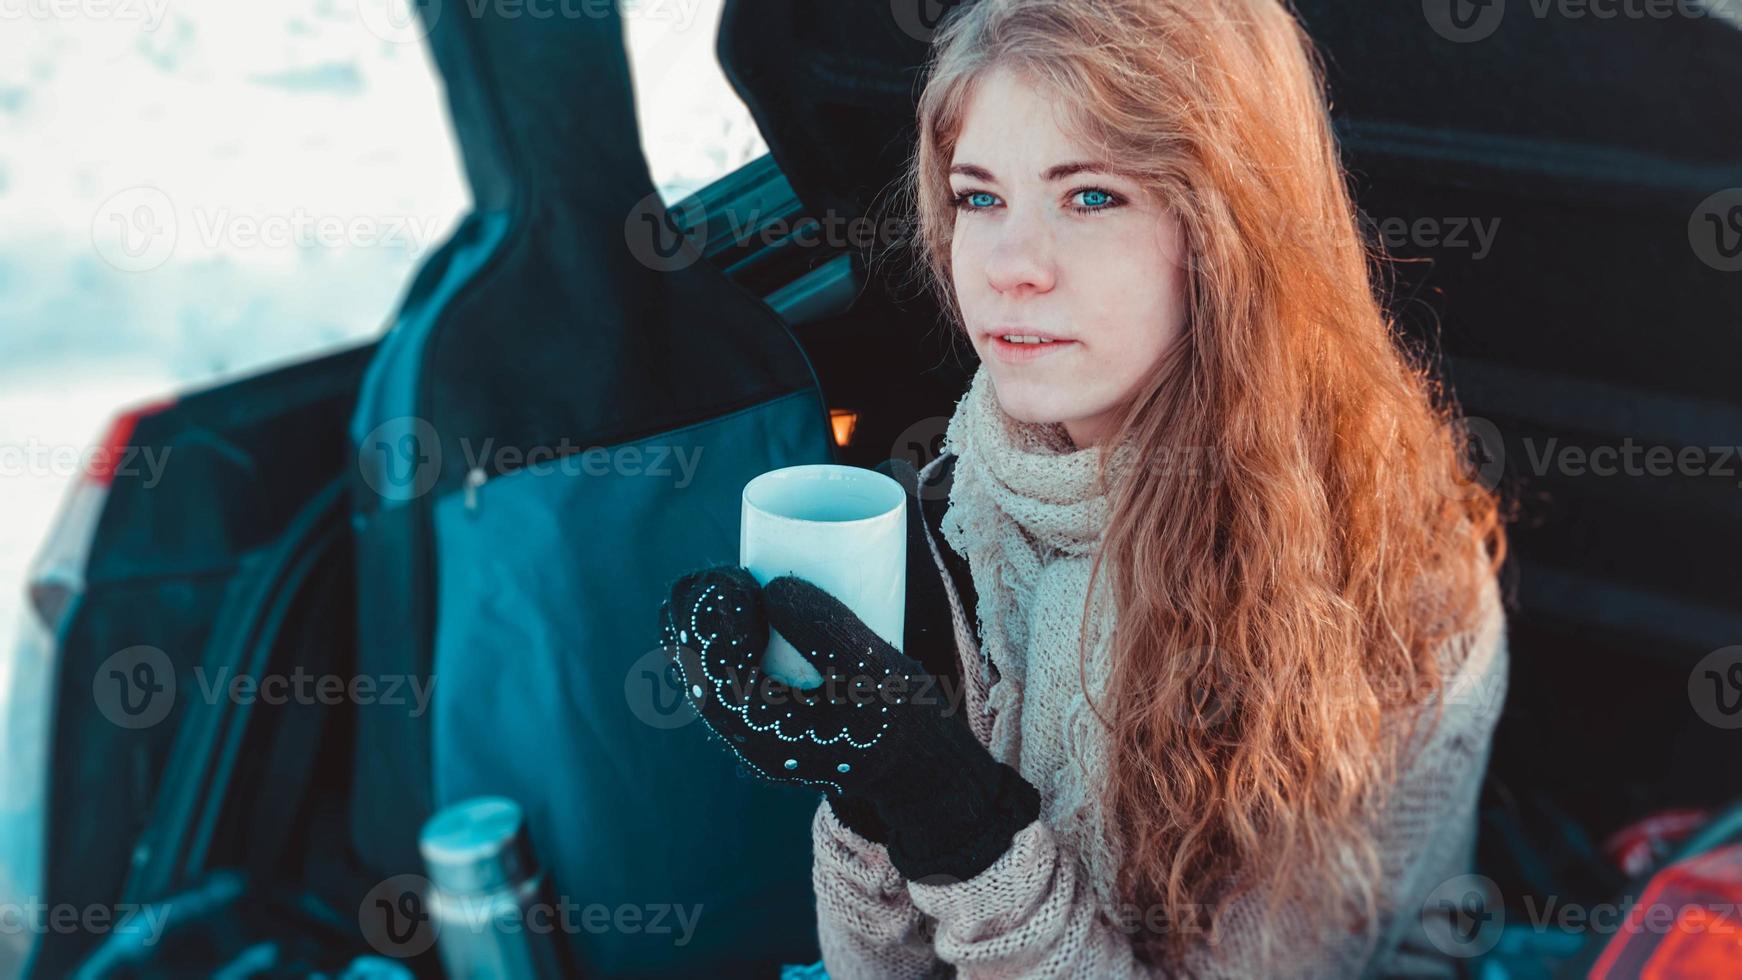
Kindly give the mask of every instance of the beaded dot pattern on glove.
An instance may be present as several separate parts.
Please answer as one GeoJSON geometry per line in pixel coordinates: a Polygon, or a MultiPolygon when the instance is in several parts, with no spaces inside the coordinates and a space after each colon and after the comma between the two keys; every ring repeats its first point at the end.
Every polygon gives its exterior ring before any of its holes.
{"type": "Polygon", "coordinates": [[[911,692],[932,679],[916,664],[875,635],[843,604],[809,582],[789,576],[773,580],[765,590],[741,566],[714,566],[679,578],[659,613],[664,648],[677,666],[685,694],[707,724],[755,774],[771,780],[817,786],[838,795],[883,774],[887,754],[873,751],[913,707],[911,692]],[[820,687],[800,690],[766,674],[760,664],[770,636],[770,612],[784,619],[783,633],[824,677],[820,687]]]}

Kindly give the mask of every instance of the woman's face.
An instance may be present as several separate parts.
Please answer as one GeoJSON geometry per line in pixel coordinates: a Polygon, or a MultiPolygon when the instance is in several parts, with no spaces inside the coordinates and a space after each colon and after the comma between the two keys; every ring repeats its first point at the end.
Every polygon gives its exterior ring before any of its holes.
{"type": "Polygon", "coordinates": [[[957,208],[951,252],[954,286],[973,345],[988,368],[1000,406],[1013,417],[1033,423],[1062,422],[1079,448],[1098,442],[1185,324],[1183,233],[1176,219],[1118,169],[1117,160],[1102,160],[1062,129],[1051,100],[1012,71],[999,67],[982,79],[969,104],[952,163],[950,182],[957,208]],[[1000,339],[1006,333],[1057,339],[1050,345],[1017,344],[1000,339]]]}

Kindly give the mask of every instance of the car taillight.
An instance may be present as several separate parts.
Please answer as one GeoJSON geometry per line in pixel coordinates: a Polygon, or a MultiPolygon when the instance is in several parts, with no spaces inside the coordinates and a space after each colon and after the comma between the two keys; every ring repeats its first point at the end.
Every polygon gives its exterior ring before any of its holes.
{"type": "Polygon", "coordinates": [[[113,420],[101,444],[101,451],[93,460],[85,475],[85,479],[106,486],[112,483],[117,468],[122,462],[131,443],[134,432],[140,420],[159,413],[173,406],[177,400],[173,398],[165,398],[135,408],[120,414],[113,420]]]}
{"type": "Polygon", "coordinates": [[[68,489],[60,509],[36,555],[28,576],[29,610],[52,637],[58,632],[60,619],[74,596],[83,591],[85,569],[96,527],[118,468],[127,460],[127,454],[139,421],[173,406],[174,398],[158,400],[120,413],[111,422],[88,465],[68,489]]]}

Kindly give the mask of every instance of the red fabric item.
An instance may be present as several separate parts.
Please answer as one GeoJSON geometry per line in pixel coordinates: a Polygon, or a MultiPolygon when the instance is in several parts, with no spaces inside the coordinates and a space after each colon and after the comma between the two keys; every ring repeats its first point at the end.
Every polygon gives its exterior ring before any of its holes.
{"type": "Polygon", "coordinates": [[[1737,975],[1742,954],[1742,844],[1726,846],[1669,866],[1654,876],[1589,974],[1592,980],[1637,976],[1649,980],[1677,980],[1737,975]]]}

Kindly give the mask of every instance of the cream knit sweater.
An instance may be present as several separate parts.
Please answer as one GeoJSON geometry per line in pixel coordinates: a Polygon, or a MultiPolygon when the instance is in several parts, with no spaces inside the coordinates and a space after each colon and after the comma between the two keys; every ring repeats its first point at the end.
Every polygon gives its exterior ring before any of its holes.
{"type": "MultiPolygon", "coordinates": [[[[933,540],[933,556],[950,599],[970,725],[994,756],[1017,767],[1041,792],[1042,813],[992,866],[965,883],[909,883],[892,868],[885,848],[846,829],[824,803],[813,818],[814,880],[822,961],[834,980],[939,976],[1017,978],[1165,976],[1136,959],[1113,886],[1120,845],[1103,827],[1097,793],[1106,764],[1100,726],[1086,707],[1078,679],[1076,629],[1106,506],[1086,491],[1098,448],[1075,450],[1060,428],[1027,425],[999,412],[983,366],[952,418],[943,451],[959,458],[943,533],[969,561],[977,593],[985,652],[933,540]]],[[[1302,923],[1272,922],[1269,937],[1277,954],[1270,977],[1455,976],[1448,926],[1443,884],[1472,870],[1477,796],[1506,687],[1508,653],[1497,583],[1488,579],[1480,625],[1445,644],[1445,710],[1439,727],[1416,726],[1408,734],[1428,740],[1401,775],[1377,834],[1385,870],[1380,897],[1392,927],[1378,949],[1359,935],[1312,935],[1302,923]]],[[[1198,947],[1185,975],[1197,977],[1254,977],[1262,895],[1247,894],[1227,911],[1221,942],[1198,947]]],[[[1110,614],[1091,624],[1089,681],[1098,703],[1103,697],[1110,614]]],[[[942,456],[921,472],[927,486],[942,456]]],[[[1392,731],[1406,735],[1401,717],[1392,731]]]]}

